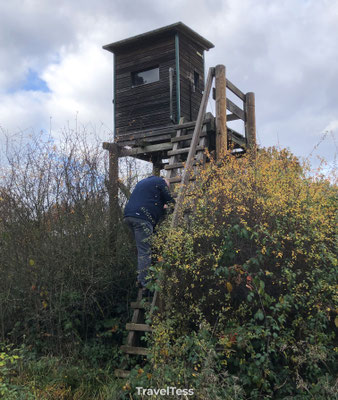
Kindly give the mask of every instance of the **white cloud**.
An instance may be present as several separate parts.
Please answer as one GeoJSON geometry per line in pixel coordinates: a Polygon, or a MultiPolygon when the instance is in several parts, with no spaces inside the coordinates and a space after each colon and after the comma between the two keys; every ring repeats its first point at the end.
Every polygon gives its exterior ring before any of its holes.
{"type": "Polygon", "coordinates": [[[338,132],[338,119],[330,121],[328,125],[323,129],[323,132],[338,132]]]}
{"type": "MultiPolygon", "coordinates": [[[[335,131],[338,118],[338,50],[336,42],[338,35],[338,0],[286,0],[273,2],[269,0],[187,0],[183,2],[176,0],[170,2],[150,0],[104,0],[93,2],[89,0],[48,2],[41,0],[11,0],[0,4],[0,125],[11,133],[21,129],[49,129],[50,116],[54,132],[69,122],[74,124],[75,118],[84,124],[111,126],[111,78],[113,55],[102,50],[102,45],[169,24],[180,20],[214,43],[216,47],[206,54],[207,67],[220,63],[226,65],[228,78],[245,92],[254,91],[256,95],[257,129],[261,145],[279,144],[291,148],[296,154],[306,155],[316,143],[324,127],[332,127],[335,131]],[[20,90],[29,69],[36,71],[46,82],[51,92],[47,93],[20,90]]],[[[323,154],[332,159],[332,146],[322,146],[323,154]]]]}

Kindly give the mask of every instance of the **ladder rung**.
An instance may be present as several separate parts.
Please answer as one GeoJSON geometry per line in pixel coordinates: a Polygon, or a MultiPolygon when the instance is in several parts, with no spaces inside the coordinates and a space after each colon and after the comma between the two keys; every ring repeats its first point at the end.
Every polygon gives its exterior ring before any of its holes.
{"type": "Polygon", "coordinates": [[[151,332],[152,330],[152,328],[147,324],[128,323],[127,323],[126,326],[126,330],[137,331],[151,332]]]}
{"type": "Polygon", "coordinates": [[[121,378],[127,378],[129,376],[130,372],[131,371],[119,369],[115,369],[114,374],[116,377],[121,378]]]}
{"type": "MultiPolygon", "coordinates": [[[[183,168],[185,164],[186,163],[180,162],[179,163],[169,164],[164,167],[165,170],[167,170],[179,168],[183,168]]],[[[199,164],[201,162],[197,161],[194,161],[193,164],[194,166],[199,164]]]]}
{"type": "Polygon", "coordinates": [[[169,170],[178,168],[182,168],[184,165],[184,163],[182,162],[177,162],[179,163],[169,164],[164,167],[165,170],[169,170]]]}
{"type": "MultiPolygon", "coordinates": [[[[167,180],[171,183],[177,183],[181,182],[182,177],[180,176],[177,176],[170,178],[167,180]]],[[[189,178],[189,181],[193,181],[197,178],[193,176],[189,178]]]]}
{"type": "Polygon", "coordinates": [[[150,304],[149,302],[131,302],[131,308],[134,309],[143,309],[147,308],[150,304]]]}
{"type": "MultiPolygon", "coordinates": [[[[177,149],[177,150],[168,151],[167,155],[170,156],[182,154],[187,153],[190,151],[190,147],[186,147],[188,148],[177,149]]],[[[196,149],[196,151],[200,151],[205,149],[206,148],[202,146],[198,146],[196,149]]]]}
{"type": "MultiPolygon", "coordinates": [[[[173,143],[175,143],[187,140],[191,140],[193,135],[192,133],[190,134],[174,137],[171,139],[172,144],[173,143]]],[[[206,133],[204,132],[202,132],[200,136],[201,137],[207,136],[206,135],[206,133]]]]}
{"type": "Polygon", "coordinates": [[[126,353],[129,354],[143,355],[147,355],[149,351],[147,348],[142,347],[138,347],[123,345],[122,347],[121,345],[121,350],[126,353]]]}

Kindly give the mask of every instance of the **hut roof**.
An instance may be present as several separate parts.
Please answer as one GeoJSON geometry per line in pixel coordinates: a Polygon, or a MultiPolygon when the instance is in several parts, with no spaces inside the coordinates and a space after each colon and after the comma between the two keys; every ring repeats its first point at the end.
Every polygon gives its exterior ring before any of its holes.
{"type": "Polygon", "coordinates": [[[186,25],[181,22],[178,22],[155,30],[154,30],[109,44],[103,46],[103,50],[104,49],[113,53],[117,53],[122,50],[139,44],[147,40],[151,41],[165,36],[169,34],[183,33],[201,46],[206,50],[214,47],[214,45],[186,25]]]}

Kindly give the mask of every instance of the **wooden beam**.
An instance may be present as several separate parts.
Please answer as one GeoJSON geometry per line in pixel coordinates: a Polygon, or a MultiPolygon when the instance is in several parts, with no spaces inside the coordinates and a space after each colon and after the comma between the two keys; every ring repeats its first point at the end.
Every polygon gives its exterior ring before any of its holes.
{"type": "Polygon", "coordinates": [[[118,197],[119,179],[118,175],[119,171],[118,166],[119,153],[119,149],[116,144],[112,144],[109,148],[109,187],[108,191],[109,199],[109,215],[110,237],[110,243],[113,259],[116,257],[117,252],[118,222],[119,216],[118,212],[119,210],[118,197]]]}
{"type": "Polygon", "coordinates": [[[232,114],[227,114],[227,121],[239,120],[241,118],[237,116],[238,115],[232,114]]]}
{"type": "Polygon", "coordinates": [[[228,89],[242,100],[245,101],[245,94],[239,89],[231,82],[227,79],[226,82],[226,86],[228,89]]]}
{"type": "MultiPolygon", "coordinates": [[[[145,138],[142,139],[142,145],[144,146],[161,143],[162,142],[169,142],[173,136],[174,131],[172,134],[166,134],[158,136],[152,136],[145,138]]],[[[131,140],[119,141],[118,144],[121,147],[127,146],[136,147],[142,147],[139,143],[139,139],[135,139],[131,140]]]]}
{"type": "MultiPolygon", "coordinates": [[[[144,321],[144,310],[137,308],[138,309],[134,309],[134,310],[131,323],[137,324],[138,323],[143,323],[144,321]]],[[[137,345],[138,343],[138,336],[135,331],[129,331],[127,338],[126,344],[126,348],[137,345]]],[[[139,288],[136,302],[141,302],[142,298],[142,289],[140,289],[139,288]]],[[[122,348],[123,346],[120,348],[123,350],[122,348]]],[[[134,354],[136,353],[132,353],[130,354],[134,354]]]]}
{"type": "MultiPolygon", "coordinates": [[[[186,148],[177,149],[177,150],[168,151],[168,156],[170,156],[182,154],[189,153],[190,149],[190,147],[186,147],[186,148]]],[[[197,146],[196,151],[199,151],[204,149],[203,147],[199,146],[197,146]]]]}
{"type": "MultiPolygon", "coordinates": [[[[171,178],[167,178],[170,183],[180,183],[182,179],[182,177],[178,175],[176,176],[171,178]]],[[[196,179],[196,177],[194,176],[192,176],[188,179],[191,181],[197,180],[196,179]]]]}
{"type": "Polygon", "coordinates": [[[226,102],[226,108],[231,112],[237,116],[244,121],[245,121],[245,115],[244,111],[229,99],[227,99],[226,102]]]}
{"type": "MultiPolygon", "coordinates": [[[[187,140],[191,140],[193,135],[192,133],[190,134],[184,135],[179,137],[175,137],[171,139],[171,142],[174,143],[187,140]]],[[[202,132],[200,136],[202,137],[207,135],[206,134],[205,132],[204,132],[202,132]]]]}
{"type": "Polygon", "coordinates": [[[131,302],[131,308],[134,309],[145,309],[149,307],[150,305],[150,303],[148,302],[139,301],[137,302],[131,302]]]}
{"type": "Polygon", "coordinates": [[[203,125],[207,104],[211,89],[213,78],[215,74],[215,68],[209,68],[206,84],[197,118],[192,140],[186,163],[182,176],[181,185],[179,190],[175,209],[171,223],[172,227],[176,227],[178,223],[180,213],[187,186],[193,167],[193,163],[200,137],[203,125]]]}
{"type": "Polygon", "coordinates": [[[109,150],[110,150],[110,146],[114,144],[114,143],[107,142],[103,142],[102,147],[104,148],[102,149],[109,150]]]}
{"type": "Polygon", "coordinates": [[[130,376],[130,371],[126,370],[119,369],[115,369],[114,373],[115,377],[120,378],[128,378],[129,374],[130,376]]]}
{"type": "Polygon", "coordinates": [[[129,354],[142,355],[146,356],[149,352],[149,350],[148,349],[143,347],[139,347],[123,345],[122,347],[121,345],[121,350],[126,353],[129,354]]]}
{"type": "Polygon", "coordinates": [[[148,332],[152,332],[152,328],[147,324],[137,323],[127,323],[126,326],[126,330],[139,331],[148,332]]]}
{"type": "Polygon", "coordinates": [[[131,193],[127,186],[120,180],[118,180],[118,186],[121,191],[125,196],[128,200],[130,198],[131,194],[131,193]]]}
{"type": "Polygon", "coordinates": [[[123,147],[120,151],[120,155],[121,157],[128,156],[132,156],[140,154],[155,152],[171,150],[172,146],[171,142],[164,143],[142,147],[138,147],[130,149],[123,149],[123,147]]]}
{"type": "MultiPolygon", "coordinates": [[[[176,131],[179,130],[194,128],[197,121],[191,121],[187,122],[181,124],[171,125],[161,128],[145,130],[132,132],[124,134],[120,134],[117,138],[117,143],[131,140],[142,139],[147,139],[151,137],[156,136],[167,134],[176,134],[176,131]]],[[[213,122],[213,116],[210,112],[206,113],[204,122],[205,124],[213,122]]]]}
{"type": "Polygon", "coordinates": [[[235,143],[244,148],[248,147],[247,146],[247,142],[245,138],[239,133],[229,128],[228,129],[228,135],[231,141],[235,143]]]}
{"type": "MultiPolygon", "coordinates": [[[[169,170],[174,169],[183,168],[185,166],[185,162],[176,162],[178,163],[170,164],[166,165],[164,168],[165,170],[169,170]]],[[[200,164],[200,162],[196,161],[195,160],[193,164],[194,166],[200,164]]]]}
{"type": "Polygon", "coordinates": [[[255,109],[255,96],[253,92],[249,92],[247,93],[246,94],[246,102],[245,100],[246,108],[246,112],[245,131],[248,147],[254,151],[255,153],[256,149],[256,132],[255,109]]]}
{"type": "Polygon", "coordinates": [[[215,78],[216,100],[216,159],[218,160],[222,158],[227,149],[227,129],[226,124],[227,120],[226,107],[226,69],[224,65],[217,65],[215,69],[215,78]]]}

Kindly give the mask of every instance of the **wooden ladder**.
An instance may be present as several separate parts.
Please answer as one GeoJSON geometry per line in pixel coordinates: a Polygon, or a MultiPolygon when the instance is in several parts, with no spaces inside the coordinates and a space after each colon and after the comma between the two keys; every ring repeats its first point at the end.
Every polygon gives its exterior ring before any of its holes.
{"type": "MultiPolygon", "coordinates": [[[[168,152],[169,159],[169,163],[165,167],[166,172],[166,177],[169,181],[171,185],[181,182],[182,177],[184,168],[186,163],[186,159],[190,149],[190,144],[193,136],[192,132],[187,134],[187,129],[180,129],[182,130],[177,130],[176,137],[172,138],[171,141],[173,145],[172,150],[168,152]],[[189,143],[187,146],[187,141],[189,143]]],[[[202,129],[201,135],[196,151],[194,158],[193,165],[195,169],[194,171],[197,172],[197,167],[204,163],[205,159],[205,155],[204,152],[207,147],[207,127],[205,124],[202,129]]],[[[181,119],[180,124],[183,124],[183,119],[181,119]]]]}
{"type": "MultiPolygon", "coordinates": [[[[146,308],[151,305],[145,301],[142,297],[142,289],[139,288],[136,302],[131,302],[131,308],[134,310],[131,322],[126,324],[126,330],[129,331],[127,336],[126,345],[121,346],[121,350],[126,354],[131,355],[146,356],[148,353],[148,349],[141,346],[141,338],[145,332],[151,332],[151,328],[145,321],[145,314],[146,308]]],[[[115,369],[115,377],[125,378],[129,376],[130,371],[123,369],[115,369]]]]}
{"type": "MultiPolygon", "coordinates": [[[[207,144],[207,130],[204,121],[208,99],[210,94],[213,78],[215,74],[215,68],[210,68],[208,74],[205,90],[202,99],[193,134],[187,134],[186,129],[181,129],[177,131],[176,137],[171,139],[172,145],[172,150],[168,151],[169,163],[165,168],[167,171],[167,177],[171,184],[181,183],[176,202],[172,222],[172,227],[175,228],[178,222],[178,218],[186,191],[188,180],[193,179],[192,172],[201,164],[205,161],[205,156],[204,152],[207,144]],[[184,145],[190,140],[190,146],[184,145]],[[181,160],[186,157],[186,161],[181,160]]],[[[120,347],[124,353],[131,355],[141,355],[146,356],[148,353],[148,349],[140,345],[142,334],[153,331],[151,326],[145,322],[145,310],[147,306],[146,302],[142,298],[142,289],[139,289],[136,302],[131,302],[131,307],[134,311],[131,323],[126,323],[126,329],[129,331],[126,344],[120,347]]],[[[156,290],[152,300],[150,311],[150,318],[159,303],[159,296],[156,290]]],[[[122,369],[115,369],[115,376],[123,378],[128,377],[130,371],[122,369]]]]}

